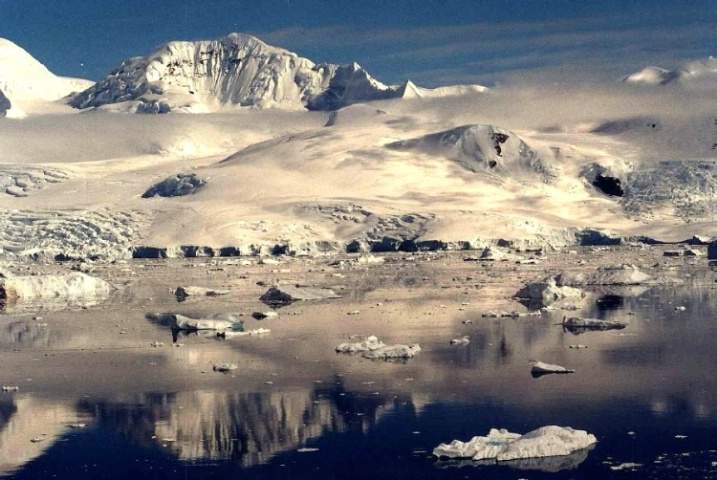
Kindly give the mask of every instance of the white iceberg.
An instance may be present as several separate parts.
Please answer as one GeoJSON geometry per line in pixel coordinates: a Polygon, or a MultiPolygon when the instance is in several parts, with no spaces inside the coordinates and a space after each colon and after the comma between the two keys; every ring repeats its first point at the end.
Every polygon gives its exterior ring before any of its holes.
{"type": "Polygon", "coordinates": [[[466,442],[455,440],[449,444],[441,444],[433,450],[433,455],[440,458],[470,458],[475,461],[493,460],[497,462],[535,458],[565,456],[587,448],[597,442],[596,437],[583,430],[576,430],[569,427],[551,426],[545,426],[522,435],[509,432],[504,429],[491,429],[487,436],[477,436],[466,442]]]}

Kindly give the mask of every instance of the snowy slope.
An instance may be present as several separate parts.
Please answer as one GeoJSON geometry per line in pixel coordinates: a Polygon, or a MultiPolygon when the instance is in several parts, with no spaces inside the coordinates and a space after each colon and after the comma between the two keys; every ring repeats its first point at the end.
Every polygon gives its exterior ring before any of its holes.
{"type": "Polygon", "coordinates": [[[352,103],[400,96],[399,88],[386,86],[374,79],[357,64],[344,65],[316,64],[289,51],[268,45],[253,36],[234,33],[218,40],[190,42],[171,42],[148,56],[131,58],[109,74],[106,78],[73,99],[70,105],[82,109],[111,104],[123,104],[117,107],[131,112],[163,113],[171,110],[200,111],[212,110],[220,105],[233,105],[263,107],[277,106],[318,110],[333,110],[352,103]]]}
{"type": "Polygon", "coordinates": [[[88,87],[93,83],[85,80],[59,77],[55,75],[26,51],[12,42],[0,38],[0,90],[11,102],[34,101],[53,101],[88,87]]]}

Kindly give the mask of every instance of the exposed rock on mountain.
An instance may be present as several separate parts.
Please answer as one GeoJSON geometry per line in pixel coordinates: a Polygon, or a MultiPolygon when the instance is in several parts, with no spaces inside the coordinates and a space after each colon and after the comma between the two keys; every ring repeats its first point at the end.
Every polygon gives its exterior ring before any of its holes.
{"type": "Polygon", "coordinates": [[[188,195],[194,193],[206,183],[205,181],[196,176],[196,174],[180,174],[169,177],[151,187],[141,196],[144,198],[150,198],[155,196],[166,197],[171,197],[188,195]]]}

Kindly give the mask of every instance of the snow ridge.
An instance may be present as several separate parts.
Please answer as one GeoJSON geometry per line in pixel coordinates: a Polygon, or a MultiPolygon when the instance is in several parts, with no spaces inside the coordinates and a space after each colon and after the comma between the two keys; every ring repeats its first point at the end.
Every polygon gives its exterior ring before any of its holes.
{"type": "Polygon", "coordinates": [[[389,87],[374,79],[356,63],[350,65],[316,64],[289,51],[268,45],[255,37],[245,34],[233,33],[218,40],[190,42],[171,42],[146,57],[135,57],[127,60],[104,79],[71,100],[70,105],[82,109],[130,101],[128,111],[137,112],[163,113],[176,109],[190,111],[210,110],[223,105],[304,108],[316,110],[333,110],[356,102],[401,97],[401,87],[389,87]]]}

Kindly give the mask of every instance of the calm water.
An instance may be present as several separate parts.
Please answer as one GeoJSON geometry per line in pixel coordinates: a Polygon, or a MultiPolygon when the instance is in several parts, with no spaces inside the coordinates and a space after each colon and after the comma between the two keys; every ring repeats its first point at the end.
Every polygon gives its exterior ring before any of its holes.
{"type": "MultiPolygon", "coordinates": [[[[248,367],[218,378],[211,372],[202,374],[213,381],[195,385],[192,377],[171,392],[164,384],[108,394],[58,395],[31,392],[3,393],[0,397],[0,472],[17,479],[152,479],[175,478],[208,479],[232,478],[345,479],[386,478],[577,479],[636,478],[665,479],[714,479],[717,471],[717,398],[715,356],[717,349],[717,290],[711,287],[652,290],[633,297],[608,296],[585,313],[589,316],[629,321],[626,330],[571,334],[556,324],[564,313],[525,319],[483,319],[461,311],[446,325],[437,327],[425,316],[402,327],[401,337],[420,342],[424,351],[406,363],[380,363],[328,353],[312,357],[312,351],[329,351],[342,338],[338,332],[315,337],[302,328],[313,323],[311,318],[282,319],[292,331],[274,331],[268,339],[243,339],[230,348],[246,356],[248,367]],[[522,433],[547,424],[570,426],[594,433],[599,441],[592,450],[569,459],[531,462],[524,465],[477,465],[472,462],[438,462],[429,455],[438,443],[485,434],[494,427],[522,433]],[[529,363],[535,359],[576,369],[574,374],[531,378],[529,363]],[[469,334],[471,344],[452,347],[447,341],[455,334],[469,334]],[[627,462],[642,464],[631,471],[611,469],[627,462]],[[586,344],[586,349],[569,349],[569,345],[586,344]],[[29,441],[44,432],[41,442],[29,441]]],[[[209,351],[217,341],[189,337],[170,361],[193,361],[192,346],[209,351]]],[[[364,313],[354,330],[389,334],[393,325],[379,325],[364,313]]],[[[3,325],[5,338],[11,334],[19,347],[38,338],[3,325]]]]}

